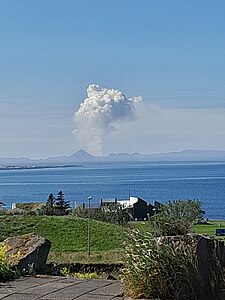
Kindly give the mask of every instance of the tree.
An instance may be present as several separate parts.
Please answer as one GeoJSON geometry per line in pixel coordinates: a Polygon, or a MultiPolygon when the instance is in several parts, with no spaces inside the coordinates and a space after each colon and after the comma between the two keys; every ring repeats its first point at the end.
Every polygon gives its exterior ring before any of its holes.
{"type": "Polygon", "coordinates": [[[112,223],[121,226],[125,226],[128,222],[130,218],[130,217],[126,209],[123,208],[122,205],[121,205],[117,203],[115,204],[113,203],[106,208],[108,208],[108,212],[110,223],[112,223]]]}
{"type": "Polygon", "coordinates": [[[172,236],[175,235],[181,235],[189,233],[193,231],[193,227],[195,223],[203,218],[204,211],[202,211],[201,206],[201,202],[198,200],[176,200],[172,201],[169,201],[159,209],[159,211],[157,214],[150,218],[150,222],[157,236],[166,235],[172,236]]]}
{"type": "MultiPolygon", "coordinates": [[[[99,208],[91,210],[91,218],[97,220],[121,226],[125,226],[129,220],[131,218],[130,217],[126,209],[123,209],[121,205],[113,203],[109,205],[104,209],[99,208]]],[[[87,208],[77,207],[73,212],[74,215],[78,217],[84,218],[88,218],[88,210],[87,208]]]]}
{"type": "Polygon", "coordinates": [[[54,214],[54,210],[55,198],[53,194],[51,193],[49,196],[47,202],[46,200],[45,210],[45,214],[48,215],[52,215],[54,214]]]}
{"type": "Polygon", "coordinates": [[[70,208],[70,201],[65,201],[63,192],[61,191],[59,191],[57,195],[57,199],[56,197],[55,202],[54,208],[57,209],[58,213],[56,214],[63,215],[65,214],[67,209],[70,208]]]}

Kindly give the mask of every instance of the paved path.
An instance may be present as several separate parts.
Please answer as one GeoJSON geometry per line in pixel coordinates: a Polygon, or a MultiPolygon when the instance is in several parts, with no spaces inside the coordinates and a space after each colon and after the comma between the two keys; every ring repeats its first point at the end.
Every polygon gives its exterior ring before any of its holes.
{"type": "Polygon", "coordinates": [[[11,282],[5,283],[0,283],[0,299],[11,300],[34,300],[38,299],[49,300],[71,300],[75,299],[82,300],[111,300],[109,299],[121,300],[123,299],[122,294],[121,283],[118,281],[102,280],[94,279],[90,280],[86,279],[76,279],[64,277],[54,276],[48,277],[23,277],[11,282]]]}

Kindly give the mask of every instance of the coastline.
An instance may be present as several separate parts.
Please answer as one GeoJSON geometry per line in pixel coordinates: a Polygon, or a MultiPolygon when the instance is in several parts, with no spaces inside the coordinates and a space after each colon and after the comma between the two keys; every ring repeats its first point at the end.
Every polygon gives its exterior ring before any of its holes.
{"type": "Polygon", "coordinates": [[[48,169],[65,168],[78,167],[82,167],[82,165],[74,164],[72,165],[60,165],[52,166],[54,165],[38,166],[34,166],[36,165],[31,166],[27,165],[23,166],[0,166],[0,170],[21,170],[44,169],[48,169]]]}

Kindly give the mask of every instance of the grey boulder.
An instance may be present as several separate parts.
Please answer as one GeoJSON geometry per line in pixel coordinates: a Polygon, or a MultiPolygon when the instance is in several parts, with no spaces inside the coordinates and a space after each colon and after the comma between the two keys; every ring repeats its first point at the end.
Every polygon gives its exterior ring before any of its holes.
{"type": "Polygon", "coordinates": [[[30,234],[26,234],[18,236],[10,237],[4,240],[3,243],[6,247],[7,251],[7,258],[13,265],[17,266],[18,271],[25,274],[30,273],[39,273],[45,268],[49,251],[51,246],[51,242],[45,238],[40,236],[33,233],[28,233],[30,234]]]}

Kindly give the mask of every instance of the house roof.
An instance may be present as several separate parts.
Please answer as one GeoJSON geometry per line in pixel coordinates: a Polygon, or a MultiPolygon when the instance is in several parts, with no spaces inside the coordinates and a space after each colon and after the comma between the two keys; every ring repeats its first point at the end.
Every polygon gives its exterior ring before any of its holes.
{"type": "Polygon", "coordinates": [[[126,200],[118,200],[119,205],[120,204],[125,208],[129,208],[133,207],[134,204],[138,202],[139,198],[135,197],[130,197],[130,199],[126,200]]]}
{"type": "Polygon", "coordinates": [[[105,199],[107,200],[101,199],[101,206],[106,206],[113,203],[118,203],[124,207],[122,208],[132,208],[134,204],[138,202],[139,200],[143,201],[147,202],[146,201],[141,199],[142,198],[136,197],[131,197],[128,199],[105,199]]]}
{"type": "Polygon", "coordinates": [[[104,206],[108,205],[109,204],[116,203],[117,198],[116,200],[116,198],[112,199],[101,199],[101,205],[104,206]]]}
{"type": "Polygon", "coordinates": [[[128,199],[116,199],[118,198],[110,199],[101,199],[101,206],[106,206],[113,203],[117,203],[123,206],[123,208],[132,208],[136,202],[137,203],[140,199],[140,201],[146,202],[147,205],[151,208],[155,208],[155,206],[153,204],[147,203],[148,202],[138,197],[131,197],[128,199]]]}

